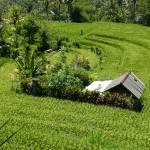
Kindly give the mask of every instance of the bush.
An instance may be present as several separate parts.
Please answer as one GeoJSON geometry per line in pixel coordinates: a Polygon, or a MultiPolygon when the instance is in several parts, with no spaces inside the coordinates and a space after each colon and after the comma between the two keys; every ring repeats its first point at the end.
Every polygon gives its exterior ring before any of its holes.
{"type": "Polygon", "coordinates": [[[38,49],[38,51],[43,52],[49,49],[50,48],[50,44],[48,42],[49,39],[47,34],[45,30],[41,31],[40,35],[40,39],[38,49]]]}
{"type": "Polygon", "coordinates": [[[86,70],[82,68],[75,68],[77,69],[73,69],[72,72],[72,73],[75,78],[79,78],[81,80],[84,87],[89,85],[90,83],[90,79],[88,74],[86,70]]]}
{"type": "Polygon", "coordinates": [[[85,56],[80,55],[76,55],[74,59],[75,60],[73,60],[71,65],[76,68],[79,68],[77,67],[82,68],[83,68],[87,70],[90,70],[91,66],[89,61],[88,58],[83,57],[85,56]]]}
{"type": "Polygon", "coordinates": [[[79,48],[81,47],[79,42],[77,41],[75,41],[72,43],[74,47],[79,48]]]}
{"type": "Polygon", "coordinates": [[[82,23],[83,22],[90,22],[91,20],[90,19],[90,15],[89,14],[91,13],[87,14],[89,13],[85,10],[85,6],[83,9],[83,6],[75,5],[73,8],[73,9],[70,16],[71,16],[71,20],[74,22],[82,23]]]}
{"type": "Polygon", "coordinates": [[[36,20],[34,19],[36,18],[30,17],[29,17],[25,20],[24,21],[22,27],[22,34],[25,40],[25,42],[26,42],[31,45],[34,44],[35,44],[35,43],[37,39],[37,37],[36,36],[40,29],[40,26],[38,25],[36,20]]]}
{"type": "Polygon", "coordinates": [[[145,15],[143,19],[143,23],[148,26],[150,26],[150,13],[149,13],[145,14],[145,15]]]}
{"type": "Polygon", "coordinates": [[[19,93],[20,92],[26,93],[27,94],[31,94],[32,84],[32,82],[30,78],[26,78],[22,79],[20,83],[20,87],[17,87],[16,91],[19,93]]]}
{"type": "Polygon", "coordinates": [[[57,42],[57,48],[58,50],[61,49],[62,46],[66,46],[67,45],[67,41],[68,43],[69,41],[68,37],[62,36],[63,37],[58,37],[57,42]]]}
{"type": "Polygon", "coordinates": [[[11,52],[10,51],[10,47],[9,46],[5,44],[6,45],[2,45],[0,49],[0,56],[3,57],[10,57],[11,52]]]}
{"type": "Polygon", "coordinates": [[[74,89],[76,89],[78,91],[83,89],[85,85],[88,85],[90,80],[89,76],[88,75],[86,70],[81,68],[79,69],[71,68],[67,66],[65,66],[65,67],[59,70],[58,70],[50,75],[50,80],[48,82],[49,95],[56,97],[62,98],[66,98],[74,93],[74,89]],[[73,93],[70,92],[72,91],[73,93]],[[73,86],[73,90],[72,88],[73,86]]]}
{"type": "Polygon", "coordinates": [[[95,53],[98,57],[99,59],[99,65],[101,65],[104,61],[104,53],[103,55],[104,52],[98,47],[95,48],[91,47],[91,52],[95,53]]]}
{"type": "Polygon", "coordinates": [[[96,100],[96,104],[103,104],[111,106],[115,106],[123,108],[127,108],[131,110],[135,110],[134,106],[136,101],[136,100],[133,99],[132,96],[127,96],[126,93],[122,94],[116,93],[112,93],[112,94],[108,92],[105,92],[104,95],[102,95],[98,96],[96,100]]]}

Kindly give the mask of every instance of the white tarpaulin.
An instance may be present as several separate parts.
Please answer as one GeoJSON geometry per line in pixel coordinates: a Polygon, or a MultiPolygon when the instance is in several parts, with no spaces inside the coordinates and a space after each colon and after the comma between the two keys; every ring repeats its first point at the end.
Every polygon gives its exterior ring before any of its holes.
{"type": "Polygon", "coordinates": [[[85,90],[87,90],[91,91],[98,90],[101,94],[105,89],[113,80],[106,80],[104,81],[95,81],[85,88],[85,90]]]}

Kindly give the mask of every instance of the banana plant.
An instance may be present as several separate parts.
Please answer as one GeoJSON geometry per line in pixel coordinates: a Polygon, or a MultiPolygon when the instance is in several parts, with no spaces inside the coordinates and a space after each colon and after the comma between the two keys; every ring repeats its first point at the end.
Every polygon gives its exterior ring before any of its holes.
{"type": "Polygon", "coordinates": [[[40,58],[36,58],[35,51],[32,51],[30,55],[29,53],[27,56],[27,54],[24,56],[18,56],[17,60],[16,58],[16,64],[17,62],[18,69],[20,73],[21,77],[30,78],[37,77],[39,75],[43,74],[45,70],[45,61],[42,57],[40,58]]]}

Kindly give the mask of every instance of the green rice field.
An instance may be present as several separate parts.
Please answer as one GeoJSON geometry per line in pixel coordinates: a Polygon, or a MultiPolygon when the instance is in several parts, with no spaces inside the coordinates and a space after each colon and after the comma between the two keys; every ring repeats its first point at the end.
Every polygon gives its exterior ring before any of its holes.
{"type": "MultiPolygon", "coordinates": [[[[35,97],[23,94],[18,94],[10,90],[13,83],[9,78],[10,74],[16,66],[13,60],[5,59],[5,63],[0,69],[0,127],[5,121],[9,120],[7,124],[0,130],[0,143],[6,139],[11,134],[23,126],[21,130],[0,148],[4,150],[149,150],[150,148],[150,28],[135,24],[128,24],[105,22],[84,23],[76,24],[78,23],[52,22],[48,22],[44,24],[46,27],[60,32],[65,36],[69,37],[72,41],[75,40],[79,42],[81,47],[80,49],[75,48],[71,48],[67,55],[68,59],[73,57],[77,54],[81,54],[89,58],[92,68],[90,75],[96,80],[114,79],[128,71],[132,71],[145,85],[145,89],[141,98],[143,101],[144,106],[142,112],[136,112],[120,108],[82,103],[48,97],[35,97]],[[97,47],[101,48],[104,54],[104,61],[100,68],[97,57],[90,50],[91,47],[97,47]],[[83,35],[81,35],[81,28],[83,31],[83,35]]],[[[51,59],[51,54],[47,54],[47,58],[51,59]]]]}

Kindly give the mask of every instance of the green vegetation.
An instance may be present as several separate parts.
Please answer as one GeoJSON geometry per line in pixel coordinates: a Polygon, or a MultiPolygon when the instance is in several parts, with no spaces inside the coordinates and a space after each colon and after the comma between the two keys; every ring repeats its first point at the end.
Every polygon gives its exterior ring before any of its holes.
{"type": "MultiPolygon", "coordinates": [[[[89,74],[93,80],[98,80],[113,79],[130,70],[132,71],[142,80],[146,87],[142,98],[144,106],[143,110],[139,113],[114,107],[91,105],[93,104],[75,102],[47,97],[35,97],[23,94],[18,94],[10,90],[13,84],[15,87],[14,77],[11,72],[16,68],[14,61],[9,59],[3,60],[0,57],[2,64],[0,70],[0,115],[1,126],[9,117],[10,119],[9,123],[0,132],[0,144],[10,135],[24,125],[22,129],[6,143],[1,147],[4,149],[80,149],[127,149],[136,150],[140,149],[145,150],[149,149],[150,145],[149,135],[150,133],[149,118],[150,110],[149,108],[150,104],[149,100],[150,96],[150,78],[149,71],[150,47],[149,36],[150,28],[134,24],[111,23],[106,22],[86,23],[79,24],[75,23],[51,22],[44,22],[45,26],[50,30],[54,29],[58,33],[61,29],[61,34],[72,42],[76,42],[80,45],[80,49],[71,46],[65,54],[68,62],[71,62],[75,55],[80,55],[85,57],[89,57],[90,67],[89,74]],[[96,52],[97,47],[103,54],[103,61],[99,66],[99,57],[96,52]],[[81,29],[83,30],[83,34],[81,34],[81,29]],[[12,80],[8,80],[9,77],[12,80]]],[[[59,58],[57,50],[50,53],[46,53],[46,58],[52,62],[59,58]]]]}
{"type": "Polygon", "coordinates": [[[5,14],[12,6],[17,5],[20,7],[23,14],[31,14],[41,19],[48,20],[63,21],[70,22],[90,22],[104,20],[104,21],[123,22],[127,22],[140,23],[145,25],[150,26],[150,4],[149,0],[134,0],[130,1],[124,0],[106,0],[108,1],[100,0],[47,0],[23,0],[25,1],[20,0],[16,1],[17,0],[0,0],[0,21],[2,17],[6,15],[5,14]]]}
{"type": "Polygon", "coordinates": [[[150,34],[149,36],[150,28],[135,24],[128,23],[136,23],[150,26],[150,0],[135,0],[131,1],[123,0],[111,0],[107,1],[101,0],[25,0],[0,0],[0,96],[0,148],[5,149],[49,149],[111,149],[147,150],[150,146],[150,126],[149,124],[150,104],[149,100],[150,96],[150,77],[149,73],[150,59],[150,34]],[[89,85],[93,80],[106,80],[113,79],[123,74],[128,71],[132,71],[142,80],[146,87],[141,99],[144,106],[141,112],[134,112],[139,103],[130,96],[124,95],[106,93],[102,96],[96,91],[92,92],[83,90],[85,86],[89,85]]]}

